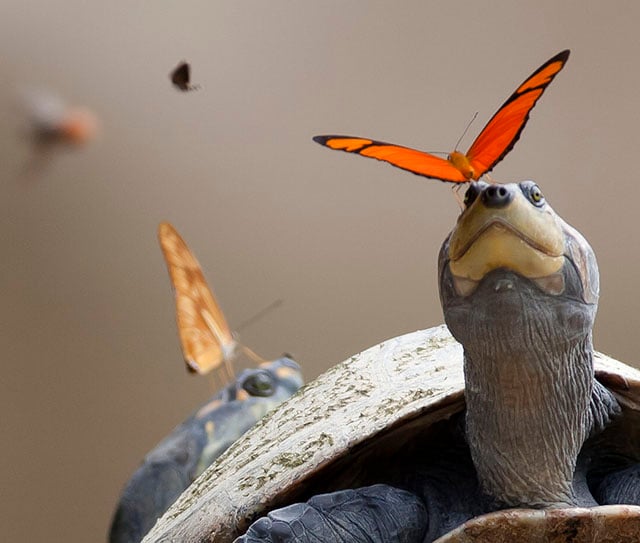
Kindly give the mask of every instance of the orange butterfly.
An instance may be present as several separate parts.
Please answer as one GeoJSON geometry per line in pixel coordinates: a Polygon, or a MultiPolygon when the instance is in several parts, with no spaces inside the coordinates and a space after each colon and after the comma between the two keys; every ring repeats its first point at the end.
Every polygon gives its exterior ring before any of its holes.
{"type": "Polygon", "coordinates": [[[518,87],[486,125],[465,154],[455,150],[446,159],[438,157],[426,152],[392,144],[358,137],[330,135],[315,136],[313,140],[332,149],[358,154],[384,161],[415,174],[448,182],[461,183],[476,180],[493,169],[514,146],[529,118],[530,112],[547,87],[567,62],[570,51],[564,50],[546,62],[518,87]]]}
{"type": "Polygon", "coordinates": [[[211,290],[208,285],[198,262],[182,238],[170,223],[164,222],[159,225],[158,235],[176,297],[176,316],[184,358],[189,371],[205,374],[214,369],[227,374],[222,378],[226,380],[233,378],[231,363],[237,355],[238,347],[256,361],[265,362],[249,349],[241,345],[235,340],[227,322],[211,290]]]}

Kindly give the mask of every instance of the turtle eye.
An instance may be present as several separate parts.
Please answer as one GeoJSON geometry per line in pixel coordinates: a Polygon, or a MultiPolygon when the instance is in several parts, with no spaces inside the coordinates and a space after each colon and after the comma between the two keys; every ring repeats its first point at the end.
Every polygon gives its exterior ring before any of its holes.
{"type": "Polygon", "coordinates": [[[463,202],[466,208],[467,207],[468,207],[473,204],[473,203],[476,199],[478,195],[478,192],[475,186],[472,184],[467,190],[465,194],[463,202]]]}
{"type": "Polygon", "coordinates": [[[545,200],[543,195],[541,191],[537,185],[533,185],[529,191],[529,199],[537,206],[542,206],[545,200]]]}
{"type": "Polygon", "coordinates": [[[257,370],[248,376],[242,383],[242,388],[252,396],[265,397],[270,396],[274,393],[275,385],[273,377],[265,370],[257,370]]]}

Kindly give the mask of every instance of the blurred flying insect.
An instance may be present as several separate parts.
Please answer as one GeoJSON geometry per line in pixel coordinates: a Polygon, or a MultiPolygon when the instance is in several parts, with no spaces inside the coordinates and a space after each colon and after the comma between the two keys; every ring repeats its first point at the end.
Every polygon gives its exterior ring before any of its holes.
{"type": "Polygon", "coordinates": [[[99,125],[97,116],[89,109],[85,107],[69,106],[60,98],[53,93],[41,90],[37,91],[32,90],[21,93],[22,113],[27,122],[26,135],[33,150],[25,169],[25,173],[31,174],[40,172],[53,153],[63,149],[82,148],[96,137],[99,125]]]}
{"type": "Polygon", "coordinates": [[[200,85],[191,85],[191,68],[189,63],[185,61],[181,61],[172,71],[170,74],[170,80],[175,87],[184,92],[201,89],[200,85]]]}
{"type": "Polygon", "coordinates": [[[189,370],[199,374],[206,374],[213,370],[226,383],[234,378],[232,363],[241,351],[255,362],[261,363],[265,361],[249,349],[236,341],[220,307],[206,281],[199,263],[182,238],[170,223],[164,222],[159,225],[158,236],[175,293],[176,305],[176,318],[184,359],[189,370]]]}
{"type": "Polygon", "coordinates": [[[39,147],[49,147],[59,144],[79,147],[88,143],[96,136],[98,129],[98,121],[96,115],[86,107],[69,107],[56,95],[43,91],[32,91],[24,94],[24,101],[26,106],[28,119],[30,126],[30,135],[35,145],[39,147]]]}

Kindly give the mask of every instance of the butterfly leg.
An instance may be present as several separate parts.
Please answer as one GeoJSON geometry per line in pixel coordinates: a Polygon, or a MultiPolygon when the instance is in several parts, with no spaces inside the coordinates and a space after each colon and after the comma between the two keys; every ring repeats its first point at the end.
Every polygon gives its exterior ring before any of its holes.
{"type": "Polygon", "coordinates": [[[235,373],[232,365],[232,361],[229,359],[225,357],[224,360],[224,371],[227,384],[229,382],[230,382],[235,379],[235,373]]]}
{"type": "Polygon", "coordinates": [[[497,182],[489,173],[485,173],[484,176],[490,184],[496,184],[497,182]]]}
{"type": "Polygon", "coordinates": [[[461,184],[456,183],[456,184],[452,186],[452,193],[459,206],[461,211],[464,210],[465,206],[463,200],[460,195],[461,184]]]}
{"type": "Polygon", "coordinates": [[[234,357],[223,357],[220,364],[214,368],[211,372],[213,383],[213,388],[216,390],[226,388],[236,378],[233,366],[234,357]]]}
{"type": "Polygon", "coordinates": [[[247,347],[241,344],[241,348],[244,353],[252,360],[258,364],[260,364],[266,362],[266,360],[261,357],[253,351],[247,347]]]}

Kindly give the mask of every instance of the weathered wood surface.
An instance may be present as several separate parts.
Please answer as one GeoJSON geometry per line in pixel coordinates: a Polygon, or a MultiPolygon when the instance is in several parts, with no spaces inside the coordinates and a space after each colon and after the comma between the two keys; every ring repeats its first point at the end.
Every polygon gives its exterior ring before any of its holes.
{"type": "MultiPolygon", "coordinates": [[[[452,338],[445,325],[387,340],[333,367],[268,415],[234,444],[189,487],[146,536],[143,543],[206,542],[227,543],[247,528],[248,524],[265,509],[266,504],[276,502],[291,484],[303,485],[309,476],[338,456],[346,454],[365,439],[380,433],[387,428],[426,414],[425,424],[450,416],[464,407],[463,390],[462,347],[452,338]]],[[[607,376],[616,387],[621,389],[626,403],[633,404],[639,387],[640,371],[598,353],[596,357],[596,370],[607,376]]]]}

